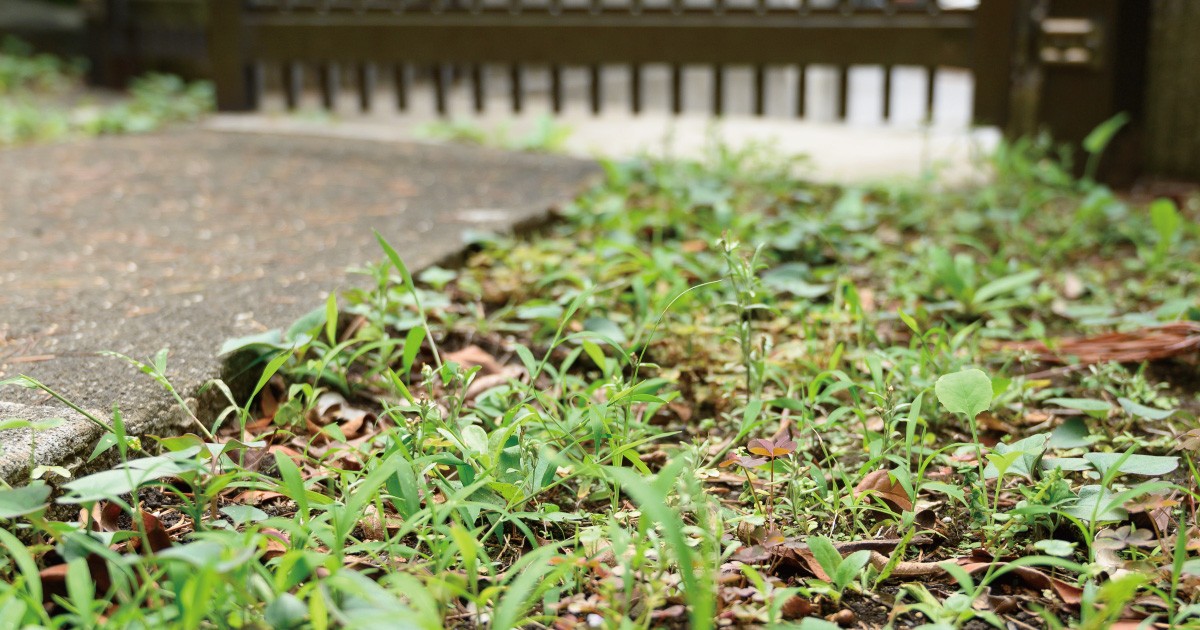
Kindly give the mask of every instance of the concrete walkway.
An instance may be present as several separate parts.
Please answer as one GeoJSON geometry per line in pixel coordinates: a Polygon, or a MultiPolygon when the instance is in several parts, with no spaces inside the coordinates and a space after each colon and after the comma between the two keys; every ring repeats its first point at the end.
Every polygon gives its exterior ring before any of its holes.
{"type": "MultiPolygon", "coordinates": [[[[610,114],[595,117],[581,113],[570,113],[554,120],[569,131],[562,150],[569,155],[584,158],[625,158],[641,155],[700,157],[717,140],[728,147],[741,148],[754,144],[767,145],[783,153],[807,157],[799,176],[815,181],[839,184],[874,183],[935,174],[941,181],[957,182],[984,176],[983,158],[996,147],[1000,134],[993,129],[891,127],[808,122],[733,116],[717,121],[703,114],[681,116],[610,114]]],[[[447,144],[430,138],[430,129],[441,123],[435,115],[381,116],[264,113],[213,116],[206,124],[209,128],[222,131],[344,138],[384,142],[447,144]]],[[[504,113],[477,117],[462,117],[463,124],[492,137],[503,135],[515,141],[531,136],[547,119],[536,114],[513,117],[504,113]]]]}
{"type": "MultiPolygon", "coordinates": [[[[460,250],[464,230],[502,229],[543,216],[551,206],[574,195],[598,170],[592,162],[560,157],[520,155],[481,149],[188,130],[0,151],[0,247],[0,379],[28,373],[80,405],[107,418],[116,403],[136,431],[168,432],[182,421],[180,412],[160,386],[123,361],[95,354],[110,349],[142,360],[169,346],[169,376],[185,396],[221,372],[216,352],[225,339],[287,325],[350,280],[345,269],[382,258],[371,229],[381,231],[413,267],[429,265],[460,250]]],[[[37,436],[38,462],[71,465],[97,435],[89,425],[36,390],[0,388],[0,418],[67,417],[70,423],[37,436]]],[[[28,432],[0,432],[0,479],[22,474],[29,460],[28,432]]]]}
{"type": "MultiPolygon", "coordinates": [[[[813,180],[839,183],[872,182],[937,173],[945,181],[980,175],[979,157],[993,149],[1000,135],[994,129],[971,129],[973,82],[968,71],[941,68],[936,75],[932,120],[926,123],[927,77],[922,68],[894,68],[888,121],[883,119],[884,81],[882,67],[853,67],[849,74],[847,121],[835,122],[837,83],[834,68],[811,66],[807,75],[806,119],[795,119],[798,76],[793,68],[767,68],[765,117],[751,116],[752,77],[748,68],[726,68],[725,116],[717,122],[711,116],[712,70],[690,67],[683,72],[683,114],[669,113],[667,67],[651,65],[643,70],[644,111],[636,116],[630,112],[628,67],[603,68],[602,113],[594,116],[588,108],[588,79],[582,68],[566,68],[563,73],[564,111],[553,120],[569,132],[562,150],[580,157],[624,158],[642,153],[697,157],[714,136],[733,147],[766,142],[787,153],[807,155],[810,163],[802,175],[813,180]]],[[[319,95],[312,90],[301,95],[298,113],[287,113],[280,92],[268,89],[260,113],[213,116],[210,127],[230,131],[266,132],[406,142],[428,140],[427,129],[450,120],[489,135],[520,139],[534,135],[550,114],[549,77],[544,68],[528,68],[523,77],[524,113],[514,116],[511,107],[507,69],[488,66],[483,114],[475,112],[468,81],[452,82],[445,97],[450,116],[441,119],[434,110],[435,95],[428,81],[415,82],[409,87],[408,110],[399,112],[390,86],[379,84],[368,112],[362,112],[354,89],[339,90],[332,113],[319,109],[319,95]]]]}

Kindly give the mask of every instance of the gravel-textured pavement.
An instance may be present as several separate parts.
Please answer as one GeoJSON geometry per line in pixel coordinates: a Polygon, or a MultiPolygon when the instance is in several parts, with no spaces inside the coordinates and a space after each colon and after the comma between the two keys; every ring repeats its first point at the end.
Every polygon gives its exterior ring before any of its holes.
{"type": "MultiPolygon", "coordinates": [[[[594,163],[560,157],[524,155],[482,149],[184,130],[168,133],[14,149],[0,154],[0,379],[24,373],[37,378],[83,408],[108,415],[116,403],[136,431],[164,434],[180,424],[182,415],[161,386],[121,360],[96,354],[106,349],[144,359],[169,346],[168,375],[185,396],[221,373],[216,351],[225,339],[283,326],[320,303],[329,292],[354,281],[345,269],[382,258],[371,230],[377,228],[415,269],[459,252],[465,230],[504,229],[545,216],[550,207],[573,196],[599,171],[594,163]]],[[[37,390],[0,388],[0,418],[63,416],[68,424],[37,435],[38,462],[70,465],[97,435],[93,428],[37,390]]],[[[0,431],[0,479],[22,474],[29,462],[28,432],[0,431]]]]}

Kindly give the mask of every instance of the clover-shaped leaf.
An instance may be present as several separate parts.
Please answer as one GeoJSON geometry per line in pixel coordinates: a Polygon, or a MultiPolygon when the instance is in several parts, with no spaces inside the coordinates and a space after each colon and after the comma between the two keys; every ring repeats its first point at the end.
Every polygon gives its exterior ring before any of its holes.
{"type": "Polygon", "coordinates": [[[748,449],[750,453],[772,459],[785,456],[795,451],[797,443],[785,437],[776,439],[756,439],[750,441],[748,449]]]}

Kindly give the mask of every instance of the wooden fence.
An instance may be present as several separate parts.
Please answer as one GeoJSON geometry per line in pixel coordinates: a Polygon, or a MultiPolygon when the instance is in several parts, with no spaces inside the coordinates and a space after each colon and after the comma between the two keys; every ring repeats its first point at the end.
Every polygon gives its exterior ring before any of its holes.
{"type": "Polygon", "coordinates": [[[800,0],[709,1],[700,5],[677,0],[630,0],[618,6],[597,0],[577,3],[528,0],[450,2],[446,0],[211,0],[212,61],[220,109],[233,111],[257,108],[267,73],[277,73],[289,107],[296,107],[306,73],[315,74],[324,106],[332,107],[348,73],[362,108],[369,108],[381,80],[393,84],[396,107],[409,108],[410,83],[416,69],[431,76],[436,110],[445,113],[450,79],[460,77],[469,83],[474,109],[483,110],[487,64],[508,67],[509,100],[514,111],[521,111],[525,98],[523,76],[531,66],[548,69],[552,110],[563,109],[563,70],[572,66],[588,69],[590,109],[598,113],[604,104],[601,67],[621,64],[629,68],[629,109],[638,113],[643,107],[643,68],[652,63],[670,67],[670,108],[677,113],[684,108],[683,69],[706,66],[712,74],[712,112],[720,115],[726,100],[725,68],[736,65],[753,67],[752,110],[762,115],[771,88],[766,69],[785,65],[799,69],[794,115],[805,117],[805,69],[816,64],[837,67],[837,113],[846,117],[850,66],[875,65],[884,67],[883,109],[887,118],[894,66],[919,66],[928,74],[926,108],[932,108],[934,75],[939,67],[966,68],[975,74],[974,118],[981,123],[1004,125],[1008,116],[1017,5],[1009,0],[984,0],[976,10],[942,10],[936,2],[898,0],[819,2],[800,0]]]}
{"type": "Polygon", "coordinates": [[[122,87],[132,78],[145,72],[158,71],[172,72],[190,78],[199,78],[211,75],[206,27],[208,13],[204,0],[94,0],[87,4],[86,44],[91,65],[90,71],[92,83],[112,87],[122,87]]]}

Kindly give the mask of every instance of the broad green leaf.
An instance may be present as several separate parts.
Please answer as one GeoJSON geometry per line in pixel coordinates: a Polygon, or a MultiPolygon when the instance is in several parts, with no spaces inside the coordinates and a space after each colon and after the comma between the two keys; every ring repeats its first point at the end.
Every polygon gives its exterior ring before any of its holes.
{"type": "Polygon", "coordinates": [[[614,322],[606,318],[600,317],[588,317],[583,324],[584,330],[588,331],[607,338],[618,344],[625,344],[628,340],[621,327],[614,322]]]}
{"type": "Polygon", "coordinates": [[[314,332],[326,323],[326,306],[324,305],[310,311],[296,320],[283,335],[285,342],[292,345],[302,345],[312,340],[314,332]]]}
{"type": "Polygon", "coordinates": [[[418,279],[437,290],[441,290],[444,286],[458,277],[458,273],[452,270],[446,269],[439,266],[435,265],[426,268],[417,275],[418,279]]]}
{"type": "Polygon", "coordinates": [[[953,413],[960,413],[973,420],[980,412],[990,409],[992,397],[992,388],[991,381],[985,373],[977,369],[970,369],[941,376],[935,384],[935,393],[940,403],[953,413]]]}
{"type": "Polygon", "coordinates": [[[809,549],[818,563],[828,576],[832,579],[836,576],[838,568],[841,565],[843,558],[834,545],[828,538],[821,536],[810,536],[807,542],[809,549]]]}
{"type": "Polygon", "coordinates": [[[224,342],[218,351],[218,355],[222,356],[246,349],[255,348],[281,349],[286,347],[282,341],[282,334],[280,329],[273,329],[264,332],[228,340],[224,342]]]}
{"type": "Polygon", "coordinates": [[[50,486],[39,482],[20,487],[0,490],[0,519],[14,519],[18,517],[37,512],[47,507],[47,500],[52,490],[50,486]]]}
{"type": "Polygon", "coordinates": [[[1045,401],[1046,404],[1055,405],[1065,408],[1082,411],[1096,417],[1103,417],[1113,408],[1110,404],[1102,400],[1083,398],[1052,398],[1045,401]]]}
{"type": "Polygon", "coordinates": [[[1169,199],[1162,198],[1152,202],[1149,209],[1152,224],[1159,238],[1160,247],[1164,244],[1168,246],[1178,233],[1181,222],[1174,202],[1169,199]]]}
{"type": "Polygon", "coordinates": [[[1176,409],[1167,410],[1163,410],[1142,405],[1123,397],[1118,399],[1118,402],[1125,411],[1131,415],[1151,420],[1163,420],[1169,417],[1177,411],[1176,409]]]}
{"type": "Polygon", "coordinates": [[[1089,432],[1086,424],[1082,418],[1074,417],[1068,419],[1051,433],[1047,448],[1064,449],[1078,448],[1091,444],[1095,439],[1089,432]]]}
{"type": "Polygon", "coordinates": [[[544,303],[520,306],[516,309],[515,313],[518,318],[526,320],[552,320],[556,321],[563,316],[564,308],[558,304],[552,303],[544,303]]]}
{"type": "Polygon", "coordinates": [[[1083,411],[1107,411],[1111,410],[1111,405],[1105,401],[1096,399],[1080,398],[1058,398],[1047,399],[1045,403],[1056,405],[1061,407],[1083,411]]]}
{"type": "Polygon", "coordinates": [[[1022,476],[1032,480],[1046,449],[1050,436],[1046,434],[1036,434],[1010,444],[998,443],[994,450],[997,457],[993,463],[993,455],[987,455],[990,462],[984,473],[986,478],[995,478],[1001,474],[1022,476]]]}
{"type": "Polygon", "coordinates": [[[1082,520],[1091,522],[1094,516],[1096,521],[1107,521],[1122,520],[1128,517],[1127,511],[1114,502],[1115,493],[1097,485],[1088,485],[1080,489],[1077,500],[1065,508],[1065,512],[1082,520]]]}
{"type": "Polygon", "coordinates": [[[1069,472],[1077,472],[1091,470],[1092,466],[1088,461],[1082,458],[1068,457],[1070,458],[1043,458],[1041,465],[1042,470],[1050,471],[1057,468],[1069,472]]]}
{"type": "Polygon", "coordinates": [[[603,370],[605,368],[606,364],[605,356],[603,350],[595,343],[591,341],[585,340],[582,343],[583,350],[589,357],[597,367],[603,370]]]}
{"type": "Polygon", "coordinates": [[[420,350],[426,335],[426,331],[424,326],[416,326],[409,330],[406,335],[402,351],[401,374],[407,376],[410,372],[416,357],[420,350]]]}
{"type": "Polygon", "coordinates": [[[132,460],[114,469],[92,474],[68,483],[63,486],[68,491],[67,495],[58,499],[58,503],[90,503],[105,499],[112,499],[128,493],[150,481],[200,470],[203,466],[195,460],[195,455],[200,451],[200,447],[192,447],[185,450],[164,455],[132,460]]]}
{"type": "Polygon", "coordinates": [[[802,619],[796,627],[797,630],[842,630],[840,625],[818,617],[807,617],[802,619]]]}
{"type": "Polygon", "coordinates": [[[1040,270],[1027,270],[992,281],[979,288],[974,295],[973,303],[982,304],[994,298],[1011,293],[1036,281],[1041,275],[1040,270]]]}
{"type": "Polygon", "coordinates": [[[251,505],[228,505],[220,509],[221,512],[230,518],[235,525],[240,525],[265,520],[270,517],[267,513],[256,507],[251,505]]]}
{"type": "Polygon", "coordinates": [[[764,285],[778,292],[789,293],[799,298],[812,299],[828,294],[833,287],[827,284],[814,284],[807,281],[812,277],[808,265],[801,263],[785,263],[762,274],[761,278],[764,285]]]}
{"type": "Polygon", "coordinates": [[[477,425],[469,425],[462,429],[462,435],[465,446],[475,455],[484,454],[488,452],[488,437],[486,431],[481,427],[477,425]]]}
{"type": "Polygon", "coordinates": [[[1074,554],[1075,548],[1075,543],[1057,539],[1045,539],[1035,542],[1033,547],[1046,554],[1057,557],[1069,558],[1074,554]]]}
{"type": "Polygon", "coordinates": [[[843,559],[833,575],[835,586],[840,589],[846,588],[858,575],[860,571],[864,568],[871,558],[871,552],[866,550],[860,550],[851,554],[843,559]]]}
{"type": "Polygon", "coordinates": [[[1122,453],[1086,453],[1082,457],[1098,470],[1103,471],[1109,469],[1120,461],[1119,472],[1126,474],[1135,474],[1145,476],[1159,476],[1167,474],[1175,470],[1179,465],[1178,457],[1141,455],[1134,454],[1126,456],[1122,453]]]}

